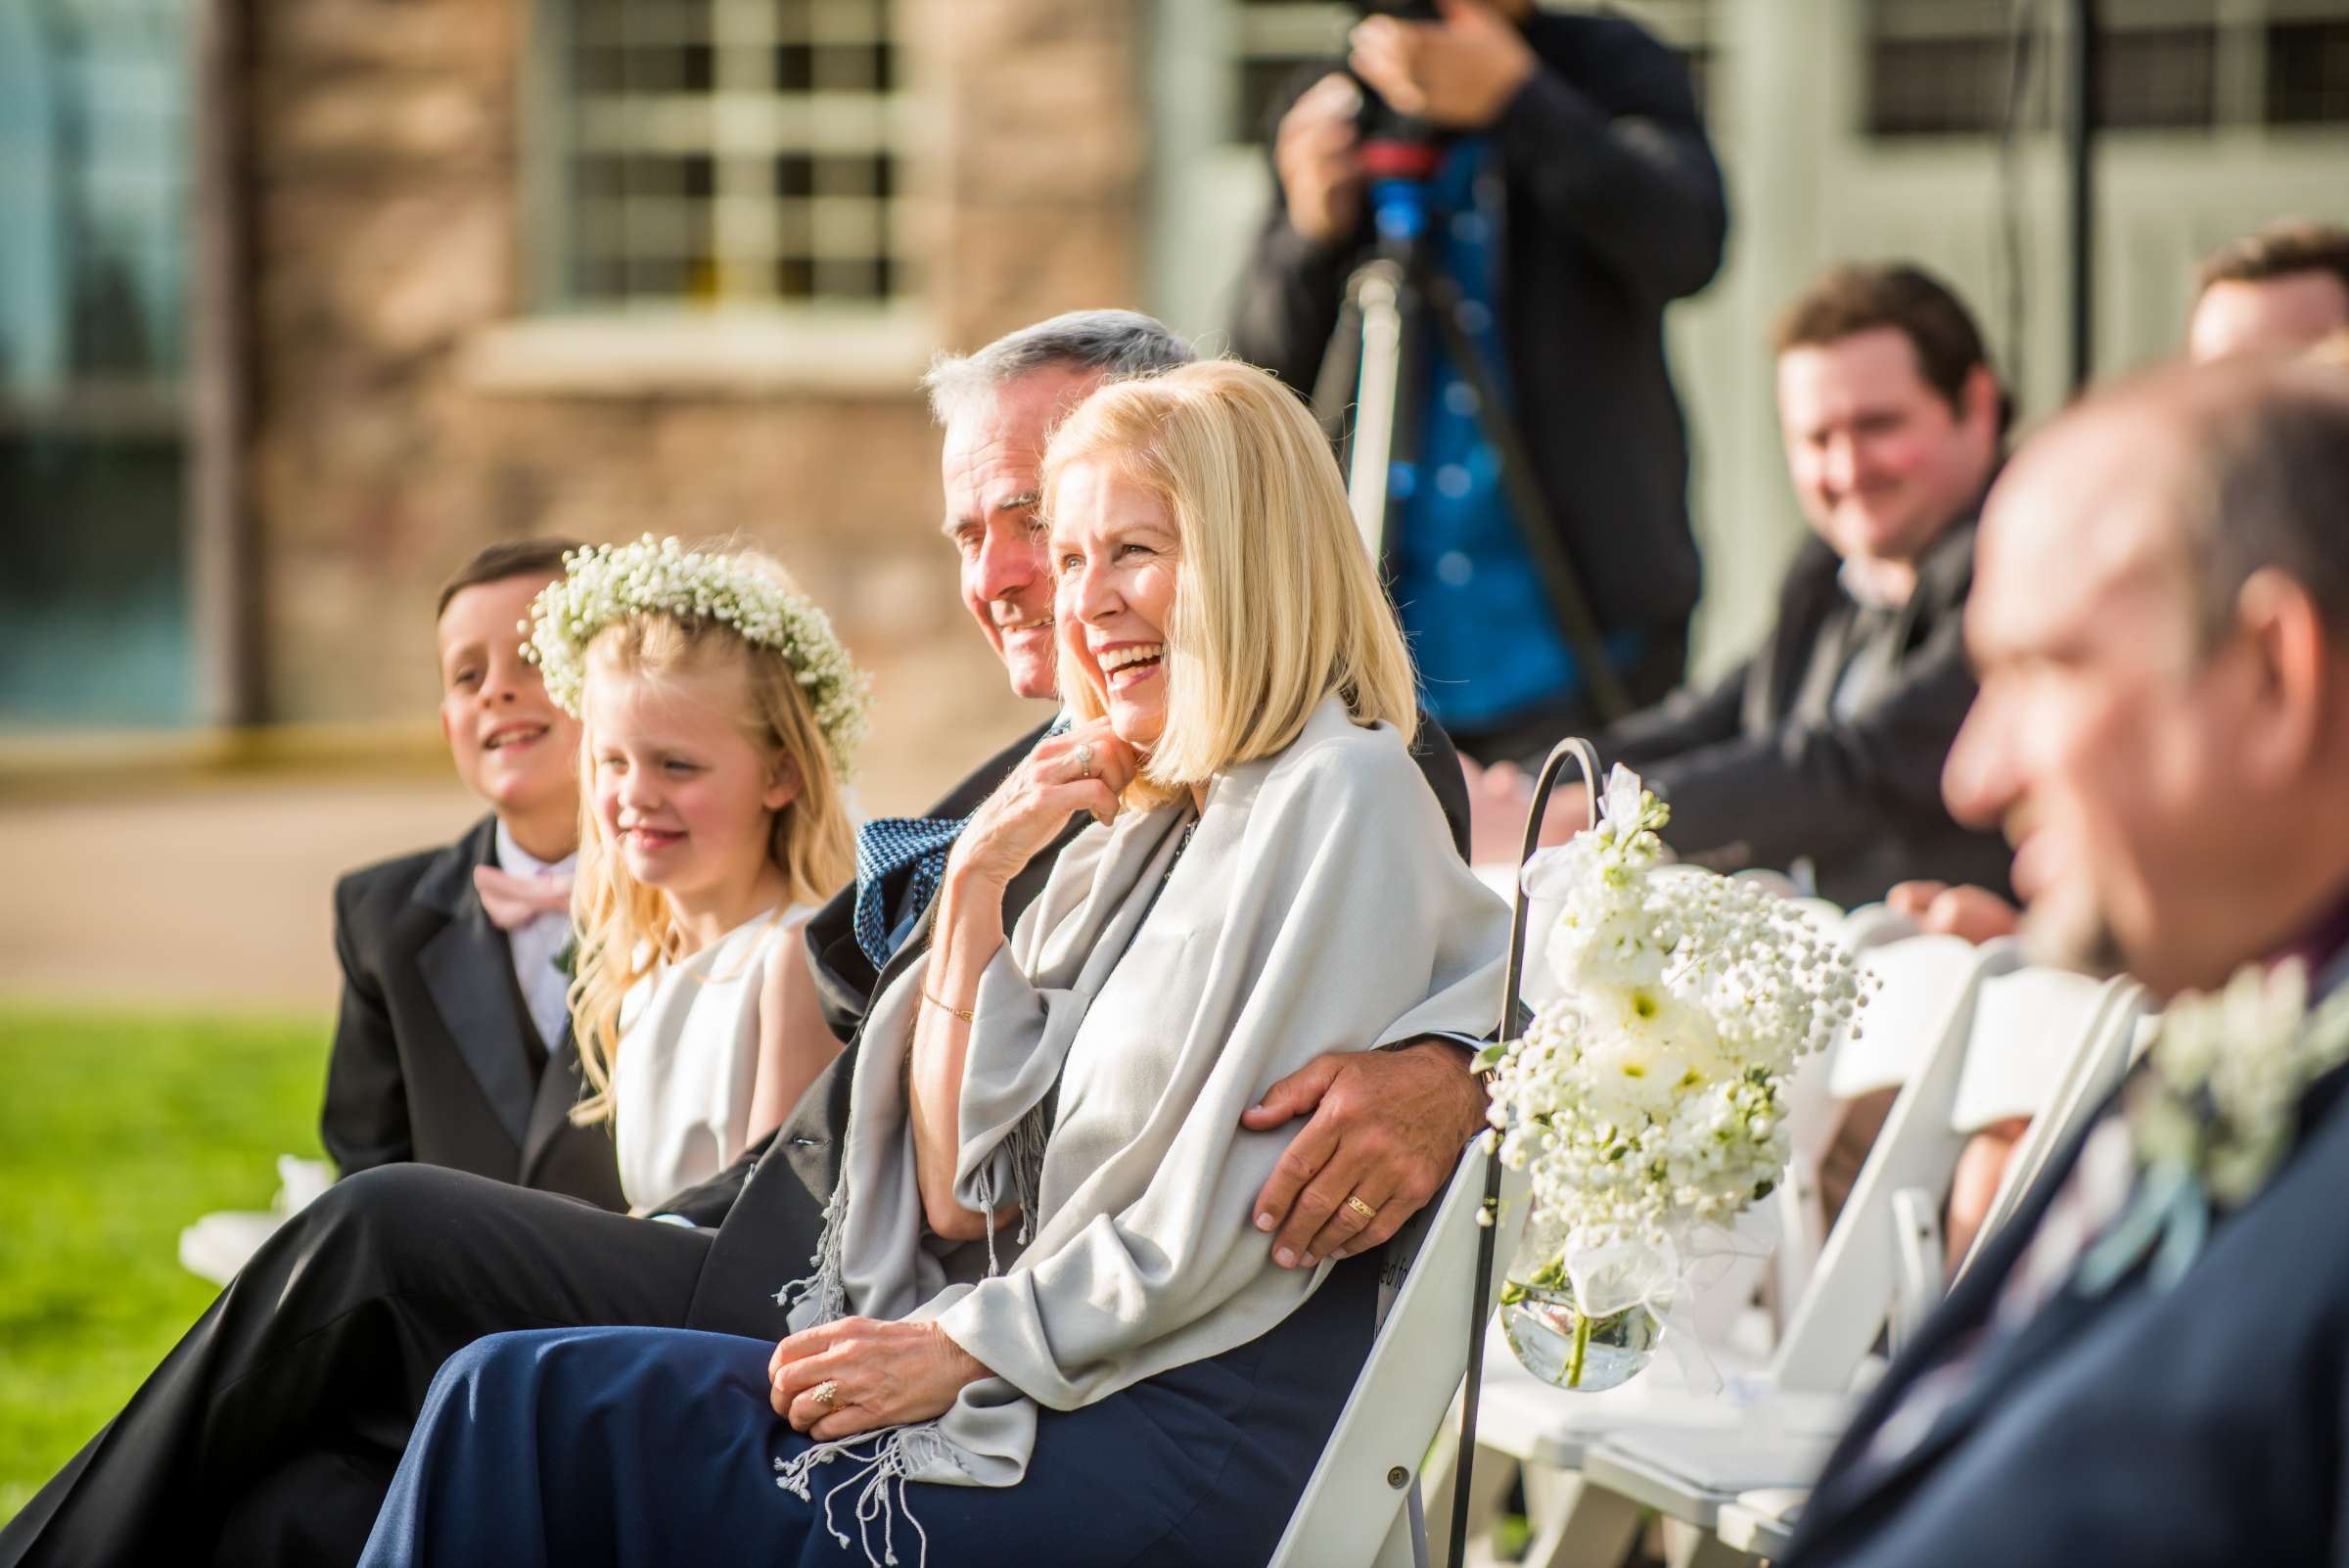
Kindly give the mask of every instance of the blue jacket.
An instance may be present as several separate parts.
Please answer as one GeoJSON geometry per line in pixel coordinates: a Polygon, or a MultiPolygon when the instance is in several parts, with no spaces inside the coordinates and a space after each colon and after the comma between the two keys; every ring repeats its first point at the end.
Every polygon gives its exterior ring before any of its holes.
{"type": "Polygon", "coordinates": [[[1907,1453],[1887,1465],[1865,1457],[1868,1444],[1905,1393],[1980,1327],[2079,1152],[2076,1142],[1870,1395],[1812,1497],[1783,1568],[2161,1564],[2184,1568],[2349,1563],[2349,1521],[2343,1514],[2349,1390],[2349,1072],[2334,1072],[2303,1101],[2303,1140],[2266,1187],[2234,1215],[2217,1220],[2202,1252],[2171,1290],[2154,1292],[2141,1268],[2098,1299],[2060,1288],[2023,1327],[1984,1350],[1968,1386],[1907,1453]]]}

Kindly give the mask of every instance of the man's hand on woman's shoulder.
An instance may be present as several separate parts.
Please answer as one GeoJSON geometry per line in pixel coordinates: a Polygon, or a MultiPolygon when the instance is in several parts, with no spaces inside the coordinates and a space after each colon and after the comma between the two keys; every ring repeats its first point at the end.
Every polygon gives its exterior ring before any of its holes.
{"type": "Polygon", "coordinates": [[[1468,1141],[1485,1128],[1486,1088],[1469,1070],[1469,1054],[1457,1044],[1434,1039],[1388,1051],[1327,1052],[1273,1085],[1259,1104],[1243,1114],[1243,1125],[1252,1130],[1268,1131],[1308,1115],[1257,1200],[1256,1225],[1274,1234],[1273,1259],[1282,1267],[1312,1268],[1321,1259],[1350,1257],[1382,1245],[1415,1213],[1445,1188],[1468,1141]]]}

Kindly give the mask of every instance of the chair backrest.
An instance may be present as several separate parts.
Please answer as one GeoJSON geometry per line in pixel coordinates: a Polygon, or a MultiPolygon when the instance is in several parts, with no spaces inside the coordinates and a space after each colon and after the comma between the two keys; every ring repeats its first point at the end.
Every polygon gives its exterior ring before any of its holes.
{"type": "Polygon", "coordinates": [[[1901,1088],[1787,1324],[1772,1365],[1773,1380],[1785,1391],[1828,1393],[1844,1391],[1888,1317],[1897,1280],[1895,1194],[1909,1187],[1943,1188],[1964,1142],[1950,1123],[1970,1036],[1975,997],[1984,981],[2019,967],[2019,951],[2010,940],[1973,946],[1954,938],[1923,935],[1862,950],[1862,962],[1881,986],[1863,1013],[1860,1038],[1840,1044],[1830,1081],[1841,1098],[1897,1084],[1901,1088]]]}
{"type": "Polygon", "coordinates": [[[2120,977],[2097,986],[2098,1008],[2088,1029],[2086,1045],[2072,1053],[2058,1084],[2013,1150],[1991,1208],[1958,1271],[1971,1265],[1989,1239],[2013,1216],[2056,1150],[2063,1147],[2119,1083],[2136,1053],[2148,1013],[2148,996],[2137,983],[2120,977]]]}
{"type": "Polygon", "coordinates": [[[1967,1136],[2012,1117],[2038,1119],[2050,1110],[2112,999],[2109,984],[2081,974],[2045,968],[2025,968],[1985,979],[1976,996],[1969,1040],[1952,1107],[1952,1130],[1967,1136]]]}
{"type": "Polygon", "coordinates": [[[1836,1043],[1827,1084],[1832,1097],[1842,1101],[1911,1083],[1930,1055],[1952,1044],[1949,1034],[1981,978],[2015,967],[2020,962],[2011,941],[1976,946],[1951,935],[1919,935],[1861,948],[1857,955],[1862,970],[1872,978],[1876,990],[1864,1008],[1857,1034],[1836,1043]]]}
{"type": "Polygon", "coordinates": [[[1382,1563],[1413,1492],[1420,1463],[1463,1377],[1470,1333],[1486,1323],[1531,1205],[1523,1173],[1505,1171],[1495,1240],[1497,1260],[1481,1307],[1472,1313],[1469,1285],[1482,1227],[1476,1222],[1486,1181],[1487,1156],[1472,1142],[1442,1199],[1422,1212],[1416,1248],[1390,1246],[1391,1267],[1402,1268],[1401,1281],[1369,1356],[1271,1560],[1274,1568],[1297,1568],[1327,1563],[1382,1563]]]}

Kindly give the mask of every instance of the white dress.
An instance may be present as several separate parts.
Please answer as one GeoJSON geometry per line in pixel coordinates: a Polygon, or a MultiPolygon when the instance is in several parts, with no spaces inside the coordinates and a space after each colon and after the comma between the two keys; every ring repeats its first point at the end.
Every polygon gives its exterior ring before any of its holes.
{"type": "Polygon", "coordinates": [[[661,964],[623,997],[613,1089],[618,1165],[623,1193],[638,1214],[726,1168],[745,1149],[760,1044],[760,1004],[768,963],[779,942],[797,940],[802,909],[765,910],[682,961],[661,964]]]}

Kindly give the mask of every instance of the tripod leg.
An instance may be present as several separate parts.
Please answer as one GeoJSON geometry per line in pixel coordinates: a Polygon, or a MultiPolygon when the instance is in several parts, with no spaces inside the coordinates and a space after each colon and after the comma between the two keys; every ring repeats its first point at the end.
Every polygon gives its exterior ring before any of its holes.
{"type": "Polygon", "coordinates": [[[1359,273],[1352,292],[1360,319],[1360,353],[1354,436],[1348,454],[1348,493],[1351,507],[1373,563],[1385,562],[1393,460],[1402,413],[1402,391],[1405,357],[1404,305],[1399,272],[1391,263],[1373,262],[1359,273]]]}
{"type": "Polygon", "coordinates": [[[1353,290],[1349,288],[1314,382],[1311,402],[1313,414],[1344,463],[1352,438],[1350,413],[1357,392],[1361,354],[1360,312],[1353,290]]]}

